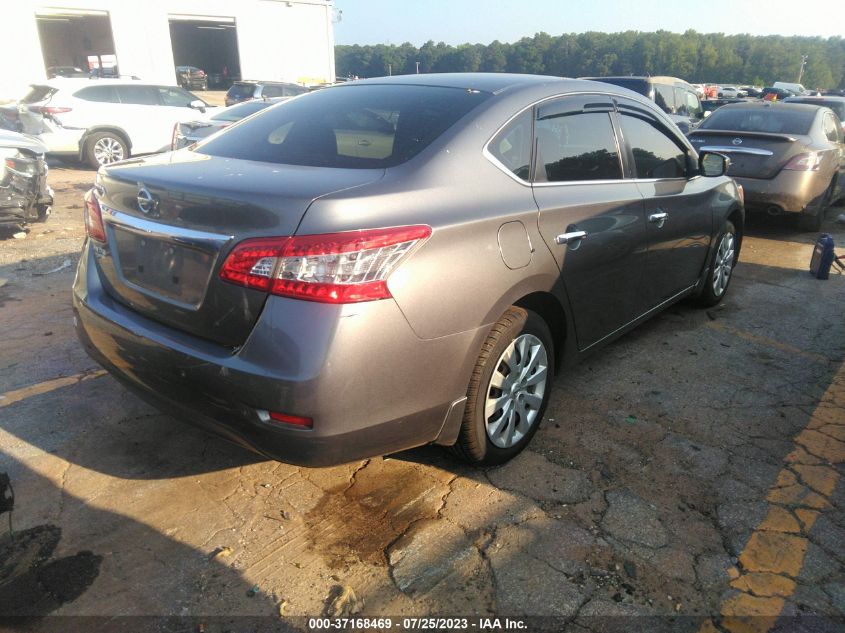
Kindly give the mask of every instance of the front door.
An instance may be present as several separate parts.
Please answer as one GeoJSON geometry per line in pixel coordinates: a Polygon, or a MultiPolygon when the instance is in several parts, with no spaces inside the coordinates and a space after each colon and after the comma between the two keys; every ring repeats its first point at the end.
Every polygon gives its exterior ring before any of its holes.
{"type": "Polygon", "coordinates": [[[535,125],[536,153],[533,191],[539,210],[539,230],[561,269],[561,278],[567,294],[575,324],[578,348],[586,349],[636,318],[643,310],[642,281],[646,259],[646,231],[642,197],[636,183],[624,180],[620,152],[611,119],[613,104],[607,96],[579,95],[547,102],[537,108],[535,125]]]}

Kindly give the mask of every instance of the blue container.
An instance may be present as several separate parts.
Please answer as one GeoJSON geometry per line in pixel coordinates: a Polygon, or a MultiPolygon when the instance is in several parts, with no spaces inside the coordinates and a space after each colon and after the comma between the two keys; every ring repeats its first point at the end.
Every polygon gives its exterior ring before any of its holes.
{"type": "Polygon", "coordinates": [[[834,240],[830,234],[821,234],[816,241],[810,264],[810,271],[812,275],[818,279],[825,280],[829,278],[829,272],[835,257],[834,250],[834,240]]]}

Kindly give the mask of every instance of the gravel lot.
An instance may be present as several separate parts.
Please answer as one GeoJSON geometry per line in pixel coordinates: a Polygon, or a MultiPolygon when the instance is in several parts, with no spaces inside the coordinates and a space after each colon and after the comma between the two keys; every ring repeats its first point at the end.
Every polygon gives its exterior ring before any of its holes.
{"type": "MultiPolygon", "coordinates": [[[[672,616],[690,616],[687,629],[714,631],[705,615],[726,631],[739,631],[739,615],[816,614],[818,630],[837,630],[845,610],[845,275],[817,282],[806,273],[814,238],[787,221],[753,217],[727,301],[709,312],[677,305],[557,379],[544,423],[527,452],[503,468],[470,469],[439,449],[428,448],[328,469],[306,469],[268,461],[157,412],[128,393],[83,353],[71,328],[70,286],[83,237],[81,196],[93,181],[93,172],[57,163],[49,175],[58,200],[49,222],[35,225],[24,239],[0,238],[0,318],[5,330],[0,356],[0,472],[9,472],[16,493],[15,540],[0,538],[0,614],[99,616],[197,617],[195,631],[234,630],[239,616],[263,616],[277,623],[298,615],[562,615],[574,632],[633,622],[604,616],[658,615],[644,630],[656,630],[672,616]]],[[[830,211],[826,228],[845,246],[845,229],[832,221],[842,208],[830,211]]],[[[29,622],[34,629],[57,630],[50,618],[29,622]]],[[[769,630],[775,621],[756,618],[752,630],[769,630]]]]}

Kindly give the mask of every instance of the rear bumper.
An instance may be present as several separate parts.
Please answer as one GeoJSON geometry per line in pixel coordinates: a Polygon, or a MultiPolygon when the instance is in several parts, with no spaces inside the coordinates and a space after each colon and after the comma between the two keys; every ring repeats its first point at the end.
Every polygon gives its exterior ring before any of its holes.
{"type": "Polygon", "coordinates": [[[803,172],[783,170],[772,179],[760,179],[741,177],[733,177],[744,188],[746,208],[750,210],[765,210],[769,207],[777,207],[781,212],[815,214],[832,179],[831,175],[817,171],[803,172]]]}
{"type": "Polygon", "coordinates": [[[433,442],[452,443],[457,435],[471,369],[487,328],[426,341],[416,336],[392,299],[340,307],[270,296],[247,342],[236,351],[190,336],[147,319],[111,299],[101,287],[90,242],[85,244],[74,284],[73,301],[77,333],[88,353],[124,384],[147,401],[185,421],[192,422],[273,459],[306,466],[325,466],[393,452],[433,442]],[[263,421],[263,410],[313,418],[313,429],[307,430],[263,421]]]}

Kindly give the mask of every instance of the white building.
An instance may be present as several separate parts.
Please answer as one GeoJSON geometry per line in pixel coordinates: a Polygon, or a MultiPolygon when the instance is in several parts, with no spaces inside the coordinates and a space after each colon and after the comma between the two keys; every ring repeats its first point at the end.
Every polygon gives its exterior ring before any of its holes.
{"type": "Polygon", "coordinates": [[[0,58],[0,99],[19,97],[29,83],[45,80],[50,67],[109,68],[116,65],[121,75],[134,75],[145,81],[176,84],[175,65],[189,65],[201,68],[216,81],[220,77],[287,81],[307,84],[333,81],[335,76],[333,22],[334,0],[4,0],[2,12],[4,54],[0,58]]]}

